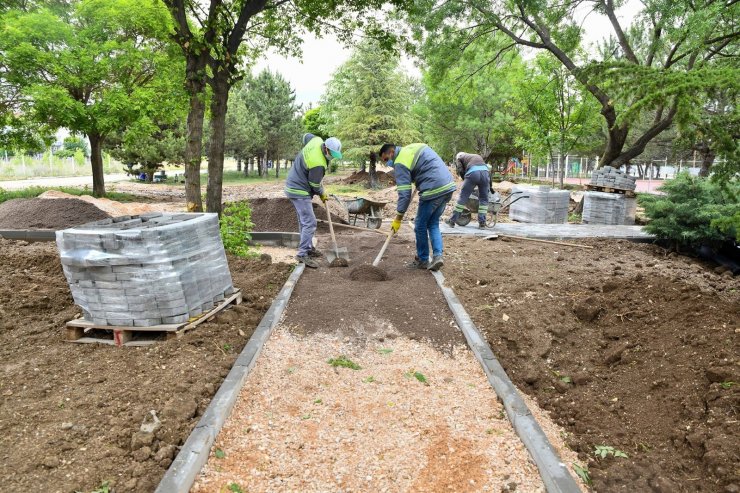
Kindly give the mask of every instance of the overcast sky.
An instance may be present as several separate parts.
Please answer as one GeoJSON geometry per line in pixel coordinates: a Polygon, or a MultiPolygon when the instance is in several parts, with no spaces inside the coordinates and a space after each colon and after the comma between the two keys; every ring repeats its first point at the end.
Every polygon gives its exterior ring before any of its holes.
{"type": "MultiPolygon", "coordinates": [[[[330,79],[334,71],[349,58],[351,50],[332,38],[318,39],[309,33],[304,38],[302,58],[285,57],[271,53],[256,64],[253,70],[255,74],[266,68],[281,74],[289,81],[295,90],[297,102],[305,107],[311,104],[315,106],[323,93],[325,85],[330,79]]],[[[580,19],[585,29],[587,42],[593,45],[609,36],[613,31],[606,16],[593,13],[586,15],[586,9],[591,7],[587,4],[582,4],[580,16],[585,18],[580,19]]],[[[630,0],[617,11],[622,27],[626,29],[640,8],[639,0],[630,0]]],[[[418,71],[410,75],[419,75],[418,71]]]]}

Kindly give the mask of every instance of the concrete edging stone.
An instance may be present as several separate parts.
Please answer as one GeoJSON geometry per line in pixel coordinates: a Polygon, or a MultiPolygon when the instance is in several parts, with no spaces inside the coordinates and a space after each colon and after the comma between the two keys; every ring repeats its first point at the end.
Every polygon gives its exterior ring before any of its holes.
{"type": "Polygon", "coordinates": [[[577,493],[581,491],[565,464],[560,458],[508,376],[452,289],[446,286],[443,274],[437,270],[433,275],[470,347],[483,368],[491,385],[502,402],[514,429],[527,449],[535,463],[548,493],[577,493]]]}

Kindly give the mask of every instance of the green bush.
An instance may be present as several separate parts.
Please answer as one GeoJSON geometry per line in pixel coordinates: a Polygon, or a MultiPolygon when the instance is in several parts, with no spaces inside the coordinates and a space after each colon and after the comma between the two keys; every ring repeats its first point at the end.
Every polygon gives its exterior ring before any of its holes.
{"type": "Polygon", "coordinates": [[[645,229],[659,238],[670,242],[672,247],[695,249],[703,245],[718,247],[726,243],[740,240],[740,185],[737,181],[721,184],[714,183],[708,180],[683,173],[672,180],[666,181],[660,189],[665,195],[640,194],[638,201],[644,208],[649,221],[645,229]]]}
{"type": "Polygon", "coordinates": [[[251,238],[251,231],[254,225],[251,220],[251,210],[247,201],[230,203],[225,206],[220,221],[220,227],[223,244],[226,251],[238,256],[246,257],[253,255],[248,243],[251,238]]]}

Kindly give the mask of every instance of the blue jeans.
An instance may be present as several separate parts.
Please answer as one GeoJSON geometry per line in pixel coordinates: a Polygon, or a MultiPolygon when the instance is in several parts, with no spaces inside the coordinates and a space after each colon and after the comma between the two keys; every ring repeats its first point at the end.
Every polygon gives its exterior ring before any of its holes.
{"type": "Polygon", "coordinates": [[[420,201],[415,221],[415,231],[416,237],[417,257],[423,262],[429,261],[429,243],[431,239],[432,253],[433,256],[438,256],[443,254],[443,246],[442,235],[440,231],[439,222],[447,204],[450,200],[452,196],[452,192],[428,201],[420,201]]]}
{"type": "Polygon", "coordinates": [[[312,240],[317,227],[317,223],[312,204],[311,198],[304,198],[300,199],[290,198],[296,210],[298,217],[300,236],[300,242],[297,254],[304,257],[313,247],[312,240]]]}

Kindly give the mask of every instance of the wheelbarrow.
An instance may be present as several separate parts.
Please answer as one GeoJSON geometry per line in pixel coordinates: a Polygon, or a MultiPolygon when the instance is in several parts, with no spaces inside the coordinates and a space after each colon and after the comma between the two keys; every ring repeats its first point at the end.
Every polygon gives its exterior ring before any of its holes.
{"type": "Polygon", "coordinates": [[[347,212],[350,224],[356,225],[358,219],[365,222],[366,227],[370,229],[377,229],[381,226],[383,218],[383,210],[387,202],[379,202],[359,197],[349,200],[341,200],[337,197],[333,196],[336,200],[340,202],[347,212]]]}
{"type": "MultiPolygon", "coordinates": [[[[486,222],[489,228],[493,227],[497,224],[498,214],[509,208],[514,203],[522,199],[529,198],[529,195],[521,195],[525,192],[520,191],[511,193],[502,200],[501,195],[497,192],[492,193],[492,199],[489,203],[486,222]]],[[[470,196],[466,204],[466,208],[461,212],[456,221],[456,225],[463,226],[469,224],[473,216],[477,217],[477,213],[479,205],[479,197],[474,191],[470,196]]]]}

